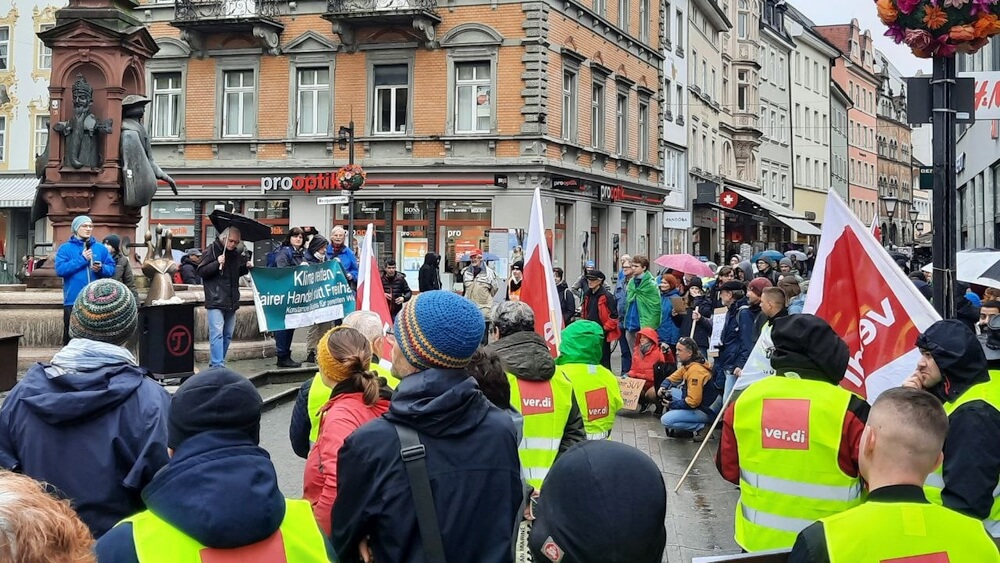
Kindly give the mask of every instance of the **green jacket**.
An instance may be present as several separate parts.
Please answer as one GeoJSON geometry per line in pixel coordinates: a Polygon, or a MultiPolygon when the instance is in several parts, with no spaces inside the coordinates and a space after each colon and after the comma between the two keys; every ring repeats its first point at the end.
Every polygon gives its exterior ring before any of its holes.
{"type": "Polygon", "coordinates": [[[651,328],[656,329],[660,326],[661,318],[661,305],[660,292],[652,274],[647,271],[642,277],[637,288],[634,277],[627,285],[626,298],[626,318],[633,303],[637,303],[640,323],[640,328],[651,328]]]}
{"type": "Polygon", "coordinates": [[[560,355],[555,361],[556,365],[575,364],[596,365],[600,364],[602,357],[602,346],[605,336],[602,327],[594,321],[580,319],[570,324],[561,332],[560,355]]]}

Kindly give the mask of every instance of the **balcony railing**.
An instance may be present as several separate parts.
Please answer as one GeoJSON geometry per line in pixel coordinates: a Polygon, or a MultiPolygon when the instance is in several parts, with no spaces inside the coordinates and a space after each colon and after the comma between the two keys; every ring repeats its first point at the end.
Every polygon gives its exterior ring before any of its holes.
{"type": "Polygon", "coordinates": [[[276,18],[281,15],[281,9],[287,2],[283,0],[176,0],[175,9],[175,20],[193,22],[201,20],[214,20],[260,18],[276,18]]]}
{"type": "Polygon", "coordinates": [[[352,13],[356,14],[390,12],[435,12],[437,7],[437,0],[328,0],[328,13],[335,14],[343,14],[352,13]]]}

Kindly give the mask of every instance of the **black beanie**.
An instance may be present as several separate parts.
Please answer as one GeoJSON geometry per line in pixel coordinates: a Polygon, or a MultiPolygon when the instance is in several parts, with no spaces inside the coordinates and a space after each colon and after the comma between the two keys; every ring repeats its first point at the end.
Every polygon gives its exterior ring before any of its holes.
{"type": "Polygon", "coordinates": [[[120,248],[121,240],[119,236],[115,234],[109,234],[104,238],[102,242],[111,246],[116,254],[117,253],[120,252],[120,248]]]}
{"type": "Polygon", "coordinates": [[[771,336],[774,347],[771,357],[771,365],[778,373],[787,372],[794,372],[807,379],[820,379],[838,385],[846,373],[849,360],[849,348],[842,338],[822,318],[809,314],[795,314],[774,319],[771,336]]]}
{"type": "Polygon", "coordinates": [[[170,405],[168,421],[168,446],[175,450],[188,438],[203,432],[214,431],[235,431],[242,432],[255,443],[259,443],[262,398],[252,383],[245,377],[229,369],[218,367],[196,374],[183,383],[174,395],[170,405]]]}
{"type": "Polygon", "coordinates": [[[659,469],[647,455],[632,447],[616,442],[600,440],[582,442],[569,449],[557,459],[546,477],[529,538],[529,544],[535,563],[660,563],[667,538],[664,523],[666,512],[666,490],[659,469]]]}

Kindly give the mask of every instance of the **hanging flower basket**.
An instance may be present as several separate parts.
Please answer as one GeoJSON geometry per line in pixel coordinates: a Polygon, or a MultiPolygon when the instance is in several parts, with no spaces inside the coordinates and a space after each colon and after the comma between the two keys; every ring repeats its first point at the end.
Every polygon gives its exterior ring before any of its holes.
{"type": "Polygon", "coordinates": [[[952,57],[957,53],[974,53],[986,44],[991,36],[1000,33],[1000,0],[876,0],[876,6],[880,20],[889,28],[885,34],[897,43],[905,43],[918,58],[952,57]]]}
{"type": "Polygon", "coordinates": [[[337,183],[341,190],[354,191],[361,189],[365,182],[366,178],[366,173],[360,165],[354,164],[349,164],[342,167],[337,171],[336,176],[337,183]]]}

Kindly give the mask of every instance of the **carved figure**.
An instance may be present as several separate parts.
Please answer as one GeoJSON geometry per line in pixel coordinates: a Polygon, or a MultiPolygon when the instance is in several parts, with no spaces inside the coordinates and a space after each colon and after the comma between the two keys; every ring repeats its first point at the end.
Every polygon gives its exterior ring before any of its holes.
{"type": "Polygon", "coordinates": [[[143,305],[150,306],[173,299],[175,295],[172,280],[172,274],[178,270],[178,266],[172,257],[172,234],[170,230],[164,231],[162,225],[157,225],[156,230],[158,242],[154,245],[152,234],[148,230],[145,235],[146,253],[142,266],[142,271],[150,280],[150,287],[143,305]]]}
{"type": "Polygon", "coordinates": [[[69,120],[56,123],[52,128],[66,137],[66,147],[63,164],[78,170],[85,167],[94,168],[100,167],[102,163],[100,152],[100,134],[110,134],[112,127],[112,119],[100,120],[90,111],[93,103],[93,89],[83,75],[78,75],[77,79],[72,88],[73,100],[73,114],[69,120]]]}
{"type": "Polygon", "coordinates": [[[153,158],[148,134],[142,122],[146,105],[150,103],[150,99],[137,95],[128,95],[122,100],[123,118],[121,132],[122,185],[124,192],[124,205],[131,207],[143,207],[151,202],[157,188],[157,179],[162,179],[170,185],[174,195],[178,195],[176,182],[160,168],[153,158]]]}

